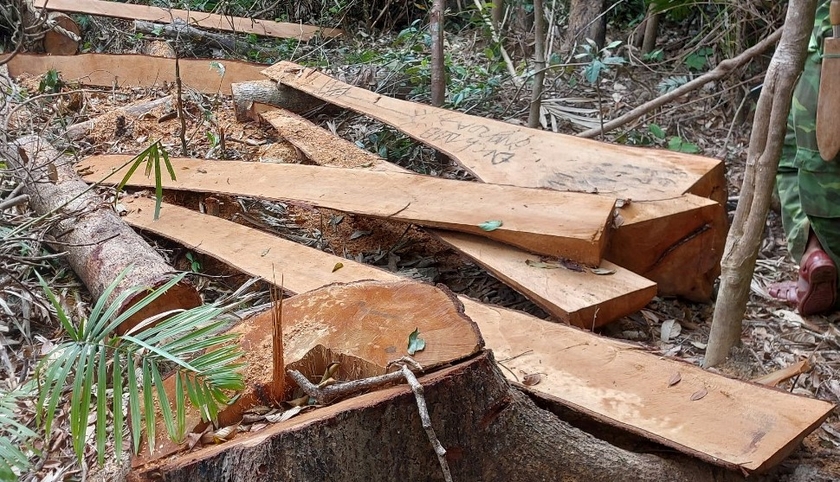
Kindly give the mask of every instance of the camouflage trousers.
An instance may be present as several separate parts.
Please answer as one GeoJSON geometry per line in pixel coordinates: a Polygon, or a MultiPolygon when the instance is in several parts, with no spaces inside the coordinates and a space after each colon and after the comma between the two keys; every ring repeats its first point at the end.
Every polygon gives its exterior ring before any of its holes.
{"type": "Polygon", "coordinates": [[[792,107],[788,122],[788,129],[777,176],[777,183],[782,209],[782,219],[787,238],[788,249],[795,262],[799,263],[805,249],[810,231],[814,232],[825,250],[840,268],[840,238],[840,156],[828,163],[819,156],[816,140],[816,111],[821,69],[821,54],[816,50],[810,54],[794,93],[792,107]]]}

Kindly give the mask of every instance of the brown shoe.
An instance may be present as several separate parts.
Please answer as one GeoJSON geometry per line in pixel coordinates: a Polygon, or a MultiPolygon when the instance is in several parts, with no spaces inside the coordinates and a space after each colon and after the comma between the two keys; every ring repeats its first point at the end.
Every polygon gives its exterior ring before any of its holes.
{"type": "Polygon", "coordinates": [[[798,309],[801,315],[808,316],[829,311],[833,308],[836,300],[837,276],[837,268],[829,256],[823,250],[816,250],[810,254],[800,266],[797,287],[798,309]]]}

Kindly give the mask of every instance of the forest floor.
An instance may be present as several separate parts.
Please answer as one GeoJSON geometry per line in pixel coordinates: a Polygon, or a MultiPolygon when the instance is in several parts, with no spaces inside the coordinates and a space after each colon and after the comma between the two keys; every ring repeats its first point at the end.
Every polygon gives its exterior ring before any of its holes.
{"type": "MultiPolygon", "coordinates": [[[[523,310],[545,319],[548,315],[519,294],[416,227],[291,204],[229,198],[224,200],[232,219],[332,253],[416,278],[443,284],[480,301],[523,310]]],[[[728,362],[715,370],[740,379],[751,380],[807,358],[813,369],[781,385],[788,391],[840,403],[840,330],[835,326],[840,314],[802,318],[793,308],[768,297],[765,286],[778,280],[795,279],[797,267],[789,257],[778,213],[769,213],[744,324],[743,342],[728,362]]],[[[760,85],[769,54],[730,79],[706,87],[607,136],[602,140],[666,148],[669,142],[726,161],[730,215],[737,203],[750,135],[750,108],[757,98],[749,91],[760,85]],[[653,123],[667,134],[661,137],[653,123]]],[[[656,86],[670,79],[698,74],[683,62],[643,63],[628,50],[617,50],[629,64],[604,73],[597,90],[581,78],[582,64],[573,62],[552,72],[544,98],[550,107],[545,127],[570,134],[584,130],[587,121],[568,115],[570,106],[588,109],[589,123],[598,107],[608,120],[658,95],[656,86]]],[[[427,91],[414,82],[425,75],[416,57],[424,55],[422,30],[408,28],[398,33],[296,46],[285,59],[316,64],[332,75],[354,79],[373,68],[372,86],[382,93],[427,101],[427,91]]],[[[187,92],[189,156],[270,162],[271,158],[298,163],[301,157],[270,126],[236,122],[230,98],[187,92]],[[222,127],[227,143],[224,153],[214,139],[222,127]]],[[[466,29],[446,34],[454,79],[448,107],[523,124],[530,94],[505,80],[504,68],[481,53],[487,48],[480,30],[466,29]]],[[[604,335],[639,343],[651,352],[700,364],[711,325],[713,306],[657,297],[643,310],[602,329],[604,335]]],[[[349,112],[336,117],[316,116],[312,120],[402,166],[427,174],[468,180],[468,173],[390,128],[349,112]]],[[[178,119],[158,123],[159,111],[118,128],[117,120],[100,124],[74,148],[76,155],[140,152],[152,139],[160,139],[173,156],[179,155],[178,119]]],[[[5,346],[0,367],[5,378],[22,380],[31,375],[35,361],[63,338],[58,326],[36,310],[26,316],[26,327],[3,318],[5,346]]],[[[229,267],[158,238],[148,238],[176,268],[188,271],[208,302],[235,289],[245,278],[229,267]]],[[[49,447],[24,480],[57,480],[80,477],[87,469],[76,464],[65,418],[60,417],[49,447]]],[[[65,125],[105,114],[129,103],[171,94],[167,89],[85,89],[80,109],[64,112],[65,125]]],[[[806,459],[840,478],[840,468],[832,464],[840,450],[840,419],[834,414],[786,464],[806,459]]],[[[109,53],[141,52],[147,41],[131,36],[128,22],[98,19],[85,34],[109,53]]],[[[13,138],[37,126],[54,126],[58,102],[51,97],[28,105],[33,116],[8,134],[13,138]]],[[[68,269],[57,268],[51,287],[67,298],[89,303],[88,294],[68,269]]],[[[682,50],[687,33],[676,32],[662,39],[666,57],[686,58],[699,50],[682,50]]],[[[213,56],[212,49],[187,43],[177,46],[182,55],[213,56]]],[[[30,92],[38,92],[41,78],[26,77],[15,80],[30,92]]],[[[195,199],[187,195],[167,195],[167,200],[194,208],[195,199]]],[[[705,59],[707,69],[722,59],[709,53],[705,59]]],[[[34,418],[31,404],[21,407],[30,423],[34,418]]],[[[87,467],[96,465],[92,445],[87,467]]],[[[269,302],[267,288],[261,302],[269,302]]],[[[57,129],[49,128],[60,142],[57,129]]]]}

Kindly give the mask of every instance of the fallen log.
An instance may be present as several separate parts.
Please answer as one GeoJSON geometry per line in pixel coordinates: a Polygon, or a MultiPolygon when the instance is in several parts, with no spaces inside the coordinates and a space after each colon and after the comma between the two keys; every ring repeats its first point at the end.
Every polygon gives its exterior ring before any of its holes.
{"type": "MultiPolygon", "coordinates": [[[[469,235],[432,229],[432,234],[481,265],[495,276],[527,297],[557,319],[583,328],[594,329],[637,311],[647,305],[656,293],[656,284],[606,260],[600,266],[608,275],[598,275],[589,270],[574,271],[555,264],[541,262],[539,258],[516,248],[469,235]]],[[[261,114],[285,139],[301,151],[310,161],[320,165],[400,172],[408,172],[376,156],[290,112],[273,108],[261,114]]],[[[256,84],[251,82],[233,85],[235,100],[238,87],[256,84]]]]}
{"type": "Polygon", "coordinates": [[[232,84],[234,103],[238,119],[254,119],[259,112],[279,129],[281,125],[294,130],[280,113],[265,112],[263,105],[282,107],[297,112],[316,108],[320,103],[311,103],[312,95],[344,108],[350,108],[399,128],[416,139],[448,154],[482,180],[528,187],[547,187],[555,189],[592,191],[628,200],[618,212],[622,221],[605,257],[611,261],[657,283],[662,296],[681,296],[694,301],[709,302],[719,269],[727,222],[724,206],[725,192],[722,165],[719,161],[671,152],[610,145],[552,133],[513,126],[505,123],[385,97],[357,87],[353,87],[309,70],[300,77],[276,73],[285,68],[292,69],[288,63],[274,66],[268,70],[288,85],[278,84],[273,89],[264,81],[232,84]],[[500,155],[497,145],[507,143],[509,160],[497,163],[489,157],[500,155]],[[294,99],[295,89],[300,89],[300,98],[294,99]],[[558,183],[555,178],[563,178],[567,184],[558,183]]]}
{"type": "MultiPolygon", "coordinates": [[[[455,481],[496,480],[527,482],[539,480],[589,481],[596,480],[701,482],[744,480],[740,474],[727,472],[685,457],[633,453],[613,446],[573,427],[535,405],[507,384],[489,354],[484,354],[421,378],[424,397],[431,410],[431,424],[447,452],[446,459],[455,481]]],[[[129,475],[129,480],[174,482],[202,480],[248,481],[255,480],[323,480],[337,481],[380,480],[444,480],[435,455],[420,424],[414,395],[406,385],[393,387],[362,395],[273,424],[257,432],[240,434],[231,442],[210,446],[136,470],[129,475]]]]}
{"type": "Polygon", "coordinates": [[[164,24],[149,22],[141,20],[134,20],[134,26],[135,30],[142,33],[157,36],[163,36],[175,39],[189,39],[197,43],[215,45],[226,50],[240,54],[256,51],[267,54],[276,54],[276,48],[271,50],[242,41],[228,34],[220,34],[201,30],[179,21],[164,24]]]}
{"type": "MultiPolygon", "coordinates": [[[[581,263],[597,266],[607,242],[614,201],[606,197],[518,187],[464,182],[414,174],[319,167],[293,164],[277,164],[231,161],[223,162],[176,158],[171,161],[178,175],[177,181],[163,180],[164,188],[250,196],[264,199],[298,201],[314,206],[479,235],[549,256],[570,258],[581,263]]],[[[93,183],[120,168],[113,180],[122,179],[129,168],[122,167],[130,156],[92,156],[79,164],[86,180],[93,183]]],[[[150,187],[155,180],[135,175],[128,181],[129,185],[150,187]]]]}
{"type": "MultiPolygon", "coordinates": [[[[145,100],[134,103],[108,112],[98,117],[81,122],[68,126],[65,132],[65,137],[72,141],[76,141],[84,137],[94,130],[98,124],[99,125],[110,122],[115,122],[118,116],[138,118],[145,115],[160,107],[167,106],[172,104],[172,96],[165,96],[151,101],[145,100]]],[[[120,137],[120,134],[115,132],[114,137],[120,137]]]]}
{"type": "Polygon", "coordinates": [[[215,14],[192,10],[188,11],[161,7],[122,3],[99,0],[33,0],[34,6],[54,11],[58,11],[128,19],[135,19],[167,23],[177,20],[204,28],[282,38],[292,38],[307,41],[318,35],[326,37],[334,37],[342,35],[342,31],[338,29],[272,21],[254,18],[246,18],[215,14]]]}
{"type": "MultiPolygon", "coordinates": [[[[30,207],[39,215],[55,212],[64,216],[51,231],[53,245],[65,251],[68,263],[96,299],[103,295],[105,289],[121,272],[130,267],[131,271],[107,297],[110,304],[124,291],[138,285],[154,290],[173,278],[173,270],[157,252],[150,246],[107,205],[77,176],[72,166],[72,158],[60,154],[43,139],[36,136],[26,136],[4,147],[12,167],[28,172],[23,192],[29,196],[30,207]]],[[[176,285],[123,323],[117,329],[118,333],[125,332],[146,318],[172,310],[192,308],[201,305],[201,298],[193,286],[185,281],[176,285]]],[[[118,312],[123,312],[146,296],[145,290],[124,301],[118,312]]]]}
{"type": "MultiPolygon", "coordinates": [[[[834,408],[831,403],[811,399],[724,377],[689,364],[647,353],[637,346],[599,336],[561,324],[544,321],[523,313],[483,304],[459,295],[467,315],[478,325],[486,347],[492,350],[505,368],[505,375],[514,382],[524,374],[541,374],[541,382],[525,389],[554,411],[571,411],[657,442],[710,463],[749,472],[763,472],[779,463],[796,448],[803,438],[821,424],[834,408]]],[[[169,204],[163,204],[161,219],[154,222],[148,214],[154,210],[154,200],[136,197],[123,200],[129,211],[124,219],[133,226],[169,238],[194,250],[214,257],[249,274],[271,280],[282,274],[284,288],[292,292],[304,292],[333,282],[366,279],[392,281],[400,278],[394,274],[291,242],[251,228],[169,204]],[[342,269],[333,270],[340,261],[342,269]]]]}

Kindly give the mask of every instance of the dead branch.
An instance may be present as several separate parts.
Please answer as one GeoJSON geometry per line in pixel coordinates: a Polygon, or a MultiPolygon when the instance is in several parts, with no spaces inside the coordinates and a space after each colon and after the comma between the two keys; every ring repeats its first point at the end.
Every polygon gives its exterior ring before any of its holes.
{"type": "Polygon", "coordinates": [[[577,137],[591,138],[615,129],[635,120],[651,111],[675,100],[690,92],[700,88],[707,83],[723,78],[755,57],[772,47],[783,36],[781,28],[762,41],[733,58],[722,61],[712,70],[690,81],[676,89],[635,108],[623,115],[604,124],[600,127],[587,130],[578,134],[577,137]]]}

